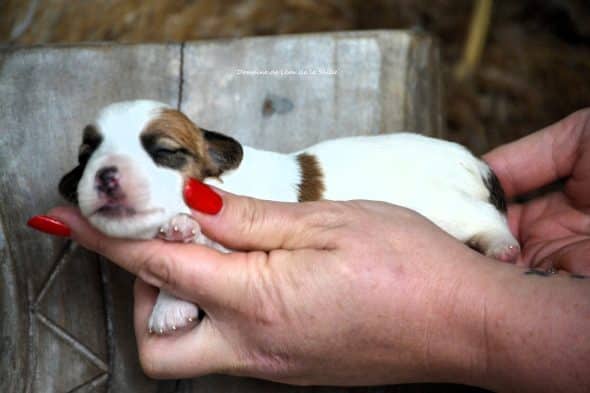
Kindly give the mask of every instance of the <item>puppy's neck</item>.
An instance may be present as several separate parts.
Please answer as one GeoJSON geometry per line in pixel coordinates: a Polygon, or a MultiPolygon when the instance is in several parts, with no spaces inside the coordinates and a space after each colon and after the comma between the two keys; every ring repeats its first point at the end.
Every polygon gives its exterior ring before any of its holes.
{"type": "Polygon", "coordinates": [[[238,168],[224,173],[220,179],[208,179],[204,182],[232,193],[262,199],[286,202],[296,202],[301,201],[302,189],[306,172],[302,166],[300,155],[283,154],[274,152],[255,149],[247,146],[243,146],[243,158],[238,168]]]}

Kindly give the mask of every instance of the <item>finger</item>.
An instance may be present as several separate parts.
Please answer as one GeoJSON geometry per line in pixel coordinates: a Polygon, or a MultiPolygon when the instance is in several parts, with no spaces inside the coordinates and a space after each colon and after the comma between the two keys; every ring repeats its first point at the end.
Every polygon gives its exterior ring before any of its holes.
{"type": "Polygon", "coordinates": [[[140,278],[136,278],[134,285],[134,323],[136,335],[138,337],[150,334],[148,330],[148,323],[149,317],[152,311],[159,293],[159,289],[148,284],[140,278]]]}
{"type": "Polygon", "coordinates": [[[521,221],[523,214],[523,205],[516,203],[512,203],[507,206],[507,212],[506,214],[510,232],[516,236],[519,243],[522,242],[521,233],[520,235],[521,225],[521,221]]]}
{"type": "Polygon", "coordinates": [[[194,215],[201,226],[205,235],[227,247],[238,250],[256,250],[267,251],[277,249],[322,248],[320,249],[334,248],[337,237],[329,233],[328,229],[342,226],[347,220],[346,209],[345,205],[331,202],[286,203],[266,201],[247,197],[233,195],[216,189],[223,199],[223,207],[219,213],[215,215],[204,214],[193,210],[194,215]]]}
{"type": "Polygon", "coordinates": [[[590,276],[590,239],[585,239],[562,247],[546,257],[537,265],[547,268],[552,267],[559,270],[564,270],[577,275],[590,276]]]}
{"type": "Polygon", "coordinates": [[[148,333],[147,328],[148,320],[157,296],[157,290],[140,279],[136,279],[134,290],[135,308],[134,323],[141,366],[147,375],[154,378],[182,378],[195,377],[216,372],[226,372],[238,367],[239,362],[231,347],[213,325],[210,319],[206,317],[193,329],[175,334],[162,336],[148,333]]]}
{"type": "MultiPolygon", "coordinates": [[[[567,176],[577,176],[576,183],[585,178],[585,184],[590,183],[590,151],[583,154],[582,150],[590,150],[590,109],[577,112],[558,122],[512,143],[501,146],[488,153],[484,157],[498,177],[508,197],[520,195],[534,190],[567,176]],[[573,173],[577,161],[583,158],[587,161],[586,173],[573,173]]],[[[590,197],[590,190],[586,190],[585,195],[590,197]]]]}
{"type": "Polygon", "coordinates": [[[49,214],[70,226],[72,239],[88,249],[98,253],[152,285],[166,290],[182,298],[194,301],[205,307],[215,304],[223,304],[234,302],[240,291],[240,272],[244,267],[242,262],[246,257],[242,253],[224,254],[202,245],[172,243],[156,240],[131,240],[110,238],[93,228],[76,208],[60,207],[52,210],[49,214]]]}

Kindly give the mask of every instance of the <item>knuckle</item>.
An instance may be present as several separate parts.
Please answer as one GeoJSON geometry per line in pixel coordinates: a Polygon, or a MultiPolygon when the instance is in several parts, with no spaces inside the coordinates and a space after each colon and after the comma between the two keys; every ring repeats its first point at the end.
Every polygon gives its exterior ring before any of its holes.
{"type": "Polygon", "coordinates": [[[306,220],[305,224],[310,226],[335,227],[339,226],[345,223],[350,209],[344,204],[346,203],[330,201],[321,201],[316,203],[314,210],[305,215],[304,220],[306,220]]]}
{"type": "Polygon", "coordinates": [[[581,136],[586,136],[590,135],[590,107],[585,108],[575,112],[563,120],[563,125],[564,123],[566,129],[571,129],[575,133],[581,136]]]}
{"type": "Polygon", "coordinates": [[[169,253],[163,251],[161,246],[158,246],[143,253],[143,257],[139,259],[137,271],[137,275],[144,281],[152,285],[159,287],[174,287],[174,268],[176,261],[169,253]]]}
{"type": "Polygon", "coordinates": [[[260,207],[254,199],[250,198],[243,198],[243,204],[240,210],[239,232],[246,236],[256,232],[256,228],[262,225],[265,219],[264,210],[260,208],[260,207]]]}

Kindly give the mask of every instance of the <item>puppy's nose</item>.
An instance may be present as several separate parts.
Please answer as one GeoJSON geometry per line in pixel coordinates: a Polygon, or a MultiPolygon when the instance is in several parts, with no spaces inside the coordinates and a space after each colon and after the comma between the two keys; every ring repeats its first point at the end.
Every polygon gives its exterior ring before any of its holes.
{"type": "Polygon", "coordinates": [[[98,191],[103,193],[111,197],[116,197],[117,192],[119,189],[119,175],[117,167],[113,166],[108,166],[100,169],[96,174],[96,187],[98,191]]]}

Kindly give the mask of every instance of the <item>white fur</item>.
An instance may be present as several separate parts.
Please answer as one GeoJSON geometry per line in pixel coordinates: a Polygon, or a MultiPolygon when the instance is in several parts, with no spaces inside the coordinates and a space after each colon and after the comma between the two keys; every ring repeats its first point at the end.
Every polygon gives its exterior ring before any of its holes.
{"type": "Polygon", "coordinates": [[[269,200],[289,202],[298,202],[298,186],[301,181],[300,169],[295,157],[302,152],[311,153],[319,159],[326,191],[323,196],[326,200],[353,200],[358,199],[382,201],[406,207],[419,212],[460,240],[466,241],[480,229],[495,222],[500,226],[506,226],[505,219],[488,201],[489,193],[481,178],[489,173],[489,168],[463,147],[457,144],[409,133],[398,133],[373,136],[350,137],[326,141],[292,154],[282,154],[245,147],[243,161],[238,169],[221,176],[220,180],[207,178],[207,183],[233,193],[269,200]]]}
{"type": "MultiPolygon", "coordinates": [[[[224,173],[220,179],[207,178],[206,182],[233,193],[262,199],[290,202],[297,202],[301,175],[296,156],[303,151],[316,156],[320,165],[325,186],[324,200],[348,200],[359,199],[383,201],[407,207],[421,213],[447,232],[464,242],[477,235],[486,238],[489,255],[500,255],[506,248],[517,247],[517,243],[508,228],[504,215],[489,203],[489,192],[482,180],[491,171],[485,164],[460,145],[409,133],[399,133],[375,136],[343,138],[324,142],[292,154],[283,154],[259,150],[244,146],[243,160],[238,168],[224,173]]],[[[157,166],[142,147],[139,136],[144,127],[167,105],[151,101],[133,101],[113,104],[102,110],[95,123],[104,139],[89,161],[78,188],[80,208],[94,226],[111,236],[133,238],[153,238],[158,233],[158,229],[180,213],[191,213],[182,198],[182,176],[177,171],[157,166]],[[98,204],[94,187],[96,171],[115,162],[128,169],[127,176],[136,180],[134,194],[137,211],[147,213],[122,219],[106,218],[94,213],[98,204]]],[[[194,319],[198,310],[187,308],[188,303],[161,292],[150,320],[150,330],[163,331],[182,326],[187,315],[194,319]]]]}
{"type": "Polygon", "coordinates": [[[157,102],[142,100],[143,101],[124,102],[111,105],[101,111],[95,123],[103,137],[103,141],[87,163],[86,168],[78,186],[78,200],[81,211],[93,225],[108,235],[116,237],[148,239],[155,236],[160,226],[179,213],[191,213],[184,203],[182,193],[183,179],[177,171],[156,165],[140,144],[140,133],[153,117],[157,116],[164,105],[157,102]],[[97,170],[123,160],[130,167],[131,177],[139,181],[144,187],[126,191],[136,193],[139,200],[138,212],[149,212],[121,220],[113,220],[94,213],[99,203],[95,189],[95,177],[97,170]]]}
{"type": "Polygon", "coordinates": [[[259,150],[243,145],[243,156],[241,164],[237,169],[225,172],[219,179],[212,178],[206,179],[205,183],[213,185],[219,188],[230,192],[255,198],[285,202],[298,202],[298,185],[301,181],[300,168],[294,156],[274,152],[259,150]]]}

